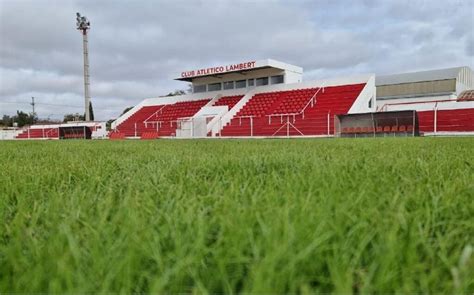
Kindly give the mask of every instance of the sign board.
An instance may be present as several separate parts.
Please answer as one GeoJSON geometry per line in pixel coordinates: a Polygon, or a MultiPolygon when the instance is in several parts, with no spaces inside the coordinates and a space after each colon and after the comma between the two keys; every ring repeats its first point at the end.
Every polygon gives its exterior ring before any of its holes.
{"type": "Polygon", "coordinates": [[[225,73],[236,71],[246,70],[250,69],[254,69],[255,67],[256,62],[255,61],[251,61],[249,62],[239,63],[230,65],[213,67],[195,70],[189,71],[185,71],[181,73],[181,78],[190,78],[209,75],[225,73]]]}

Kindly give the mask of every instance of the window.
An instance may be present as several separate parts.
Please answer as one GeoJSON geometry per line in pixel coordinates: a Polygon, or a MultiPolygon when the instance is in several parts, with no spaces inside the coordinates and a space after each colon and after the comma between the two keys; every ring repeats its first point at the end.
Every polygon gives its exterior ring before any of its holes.
{"type": "Polygon", "coordinates": [[[236,88],[245,88],[246,86],[246,80],[238,80],[240,81],[236,81],[236,88]]]}
{"type": "Polygon", "coordinates": [[[252,79],[248,79],[248,85],[249,87],[253,87],[254,85],[254,81],[256,80],[252,79]]]}
{"type": "Polygon", "coordinates": [[[194,87],[193,85],[194,93],[206,92],[206,85],[194,85],[194,87]]]}
{"type": "Polygon", "coordinates": [[[280,84],[284,82],[284,76],[282,75],[278,75],[276,76],[272,76],[271,79],[271,84],[280,84]]]}
{"type": "Polygon", "coordinates": [[[208,91],[214,91],[221,90],[222,88],[222,87],[221,83],[215,83],[211,84],[208,84],[208,91]]]}
{"type": "Polygon", "coordinates": [[[223,89],[226,90],[230,89],[234,89],[234,81],[230,81],[228,82],[224,82],[223,85],[223,89]]]}
{"type": "Polygon", "coordinates": [[[372,98],[371,98],[368,103],[368,108],[372,108],[372,98]]]}
{"type": "Polygon", "coordinates": [[[257,78],[256,81],[256,86],[259,86],[268,85],[268,77],[263,77],[261,78],[257,78]]]}

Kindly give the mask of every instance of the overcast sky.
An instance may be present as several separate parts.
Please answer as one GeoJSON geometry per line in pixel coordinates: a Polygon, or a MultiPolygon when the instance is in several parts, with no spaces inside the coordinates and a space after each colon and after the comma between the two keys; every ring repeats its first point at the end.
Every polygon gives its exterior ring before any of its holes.
{"type": "Polygon", "coordinates": [[[75,28],[75,13],[80,12],[91,20],[89,40],[92,101],[97,119],[106,120],[118,116],[125,107],[134,105],[145,98],[163,95],[176,89],[187,89],[187,83],[172,80],[180,71],[244,61],[271,58],[304,67],[304,80],[364,73],[385,74],[466,65],[474,68],[474,0],[447,0],[339,1],[332,0],[316,1],[224,1],[212,0],[190,1],[136,1],[0,0],[0,114],[14,114],[17,109],[31,111],[29,103],[33,95],[37,100],[37,114],[43,118],[62,118],[64,113],[83,112],[82,36],[75,28]]]}

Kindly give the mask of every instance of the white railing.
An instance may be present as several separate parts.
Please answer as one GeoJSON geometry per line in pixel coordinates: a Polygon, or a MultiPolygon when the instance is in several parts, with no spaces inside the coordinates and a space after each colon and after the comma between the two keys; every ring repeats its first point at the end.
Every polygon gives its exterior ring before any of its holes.
{"type": "MultiPolygon", "coordinates": [[[[235,117],[233,118],[239,119],[239,125],[242,125],[242,119],[249,119],[250,123],[250,136],[253,136],[253,121],[255,117],[256,116],[250,115],[246,116],[241,116],[235,117]]],[[[220,134],[222,130],[219,132],[219,136],[220,134]]]]}
{"type": "Polygon", "coordinates": [[[275,131],[272,135],[273,136],[274,136],[279,132],[285,127],[286,127],[286,136],[289,137],[290,137],[290,127],[297,131],[301,136],[304,136],[304,134],[290,122],[289,122],[288,118],[286,123],[284,124],[275,131]]]}
{"type": "Polygon", "coordinates": [[[390,103],[386,103],[376,110],[378,112],[386,112],[390,106],[403,106],[410,105],[425,104],[434,103],[436,106],[438,103],[451,102],[456,102],[453,100],[429,100],[431,101],[426,101],[408,102],[390,103]]]}
{"type": "Polygon", "coordinates": [[[59,136],[59,128],[57,128],[53,129],[55,128],[48,130],[45,135],[46,135],[46,138],[49,138],[49,134],[56,130],[57,130],[58,134],[58,138],[59,136]]]}
{"type": "Polygon", "coordinates": [[[221,129],[217,132],[220,134],[222,128],[231,122],[231,121],[238,112],[249,102],[256,93],[258,91],[257,87],[246,92],[242,98],[230,109],[229,108],[228,112],[221,116],[220,123],[221,129]]]}
{"type": "Polygon", "coordinates": [[[309,106],[313,107],[316,102],[316,96],[322,89],[324,93],[324,84],[325,86],[324,82],[321,86],[319,86],[317,90],[313,95],[301,109],[299,112],[293,113],[287,113],[273,114],[267,115],[269,120],[268,120],[270,125],[271,123],[271,118],[274,117],[280,117],[280,120],[282,124],[283,122],[283,117],[284,117],[288,118],[293,117],[293,124],[295,121],[296,116],[297,116],[301,115],[304,120],[304,113],[309,106]]]}
{"type": "Polygon", "coordinates": [[[265,117],[246,116],[236,117],[232,122],[229,129],[224,128],[224,134],[219,136],[224,138],[235,137],[249,138],[253,137],[257,138],[288,137],[332,137],[335,126],[331,123],[331,113],[329,112],[325,114],[321,114],[316,117],[311,117],[312,121],[308,121],[303,125],[299,126],[292,122],[291,118],[285,118],[281,125],[275,123],[271,125],[267,122],[265,117]]]}
{"type": "MultiPolygon", "coordinates": [[[[151,127],[156,126],[157,130],[158,131],[163,125],[168,124],[172,127],[174,122],[176,124],[180,121],[178,118],[177,120],[161,121],[149,121],[146,123],[151,125],[151,127]]],[[[148,128],[147,125],[146,128],[148,128]]]]}
{"type": "Polygon", "coordinates": [[[303,116],[304,119],[304,112],[308,107],[310,104],[312,108],[316,102],[316,98],[317,94],[321,91],[321,88],[324,94],[324,90],[325,84],[324,82],[310,99],[307,103],[302,109],[300,112],[303,116]]]}
{"type": "Polygon", "coordinates": [[[156,111],[152,114],[146,119],[142,122],[146,125],[144,126],[147,127],[148,120],[154,116],[158,115],[157,114],[162,112],[163,108],[164,108],[168,105],[166,105],[162,106],[159,110],[156,111]]]}

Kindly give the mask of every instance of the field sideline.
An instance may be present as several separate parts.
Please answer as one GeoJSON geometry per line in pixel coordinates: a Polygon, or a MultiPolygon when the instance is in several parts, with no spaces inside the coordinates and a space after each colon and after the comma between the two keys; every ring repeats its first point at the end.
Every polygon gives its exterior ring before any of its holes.
{"type": "Polygon", "coordinates": [[[371,139],[211,140],[103,141],[20,141],[0,142],[0,292],[87,293],[91,292],[154,293],[234,293],[241,292],[290,293],[339,292],[378,293],[473,293],[474,286],[474,138],[378,138],[371,139]]]}

